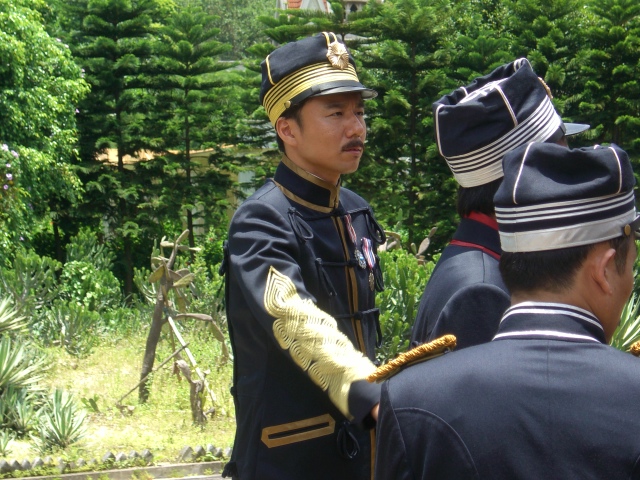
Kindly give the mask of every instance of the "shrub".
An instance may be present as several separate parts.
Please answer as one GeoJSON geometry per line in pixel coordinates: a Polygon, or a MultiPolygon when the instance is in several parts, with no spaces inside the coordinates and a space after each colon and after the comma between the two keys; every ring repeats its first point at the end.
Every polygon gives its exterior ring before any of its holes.
{"type": "Polygon", "coordinates": [[[40,321],[33,327],[32,331],[45,346],[61,346],[71,355],[78,357],[88,356],[99,340],[101,317],[99,313],[81,304],[60,300],[55,302],[53,306],[45,312],[40,321]]]}
{"type": "Polygon", "coordinates": [[[66,247],[66,261],[71,262],[78,261],[91,263],[98,270],[104,270],[108,271],[112,269],[115,258],[115,254],[108,249],[104,244],[99,243],[95,233],[87,228],[82,228],[76,236],[72,237],[69,243],[66,247]]]}
{"type": "Polygon", "coordinates": [[[0,292],[12,299],[14,305],[19,306],[19,311],[31,315],[37,314],[40,310],[48,305],[58,295],[57,287],[56,272],[61,267],[60,263],[48,257],[41,257],[34,252],[21,249],[17,251],[11,268],[0,268],[0,292]]]}
{"type": "Polygon", "coordinates": [[[421,265],[419,260],[411,253],[399,249],[379,253],[380,261],[386,290],[377,294],[376,304],[380,311],[380,322],[382,334],[382,345],[377,351],[377,361],[384,363],[392,359],[407,349],[418,306],[427,281],[431,274],[437,260],[421,265]]]}
{"type": "Polygon", "coordinates": [[[75,302],[84,306],[89,310],[99,312],[121,305],[123,300],[119,282],[110,270],[100,270],[90,262],[82,261],[72,261],[65,264],[60,279],[60,297],[70,302],[75,302]]]}

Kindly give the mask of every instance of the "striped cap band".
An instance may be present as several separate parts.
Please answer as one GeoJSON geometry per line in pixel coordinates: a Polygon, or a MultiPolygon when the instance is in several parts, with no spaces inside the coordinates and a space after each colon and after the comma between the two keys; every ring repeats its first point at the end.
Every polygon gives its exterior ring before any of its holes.
{"type": "MultiPolygon", "coordinates": [[[[517,125],[504,136],[481,148],[463,155],[453,156],[445,158],[457,181],[462,187],[469,188],[485,184],[503,177],[502,159],[506,153],[521,145],[534,141],[542,142],[546,140],[561,126],[562,122],[548,96],[544,96],[538,108],[533,112],[531,116],[517,125]]],[[[435,117],[436,121],[436,131],[439,131],[438,120],[438,111],[445,105],[440,105],[436,111],[435,117]]],[[[441,153],[440,136],[438,136],[439,149],[441,153]]],[[[509,106],[505,97],[505,103],[509,106]]]]}
{"type": "Polygon", "coordinates": [[[635,201],[632,191],[623,196],[614,196],[575,202],[562,202],[533,207],[513,208],[508,209],[496,207],[496,215],[499,226],[502,250],[506,252],[526,252],[556,249],[592,244],[621,236],[623,226],[632,222],[636,218],[635,201]]]}
{"type": "Polygon", "coordinates": [[[546,143],[532,143],[521,146],[504,156],[504,179],[494,198],[496,217],[498,224],[501,244],[503,252],[528,252],[553,250],[593,244],[629,234],[637,228],[634,222],[637,217],[633,187],[635,180],[626,152],[615,145],[573,149],[546,143]]]}
{"type": "Polygon", "coordinates": [[[335,69],[327,62],[310,65],[294,72],[281,80],[264,95],[263,104],[271,122],[274,126],[277,120],[287,108],[286,103],[291,101],[298,95],[316,86],[323,85],[335,82],[340,85],[345,85],[346,82],[352,83],[354,87],[361,86],[354,67],[350,64],[343,70],[335,69]]]}

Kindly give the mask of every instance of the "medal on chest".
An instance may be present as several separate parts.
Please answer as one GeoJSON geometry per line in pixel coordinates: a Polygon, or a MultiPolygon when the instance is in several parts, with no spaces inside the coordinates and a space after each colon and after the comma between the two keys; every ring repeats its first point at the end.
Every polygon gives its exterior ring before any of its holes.
{"type": "Polygon", "coordinates": [[[365,259],[367,265],[369,269],[369,285],[371,290],[373,291],[375,287],[375,283],[374,268],[376,264],[376,260],[371,239],[364,237],[362,239],[362,249],[365,259]]]}
{"type": "Polygon", "coordinates": [[[354,245],[354,257],[360,269],[365,269],[367,265],[366,260],[362,252],[358,249],[357,244],[357,236],[351,220],[351,214],[347,214],[343,217],[345,226],[352,244],[354,245]]]}

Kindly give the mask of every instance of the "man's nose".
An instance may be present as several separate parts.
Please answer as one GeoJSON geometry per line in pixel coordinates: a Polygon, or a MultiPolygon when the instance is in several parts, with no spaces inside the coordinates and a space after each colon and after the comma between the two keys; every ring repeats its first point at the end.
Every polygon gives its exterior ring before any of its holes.
{"type": "Polygon", "coordinates": [[[348,119],[347,134],[348,137],[363,137],[366,130],[365,122],[364,117],[357,112],[353,112],[348,119]]]}

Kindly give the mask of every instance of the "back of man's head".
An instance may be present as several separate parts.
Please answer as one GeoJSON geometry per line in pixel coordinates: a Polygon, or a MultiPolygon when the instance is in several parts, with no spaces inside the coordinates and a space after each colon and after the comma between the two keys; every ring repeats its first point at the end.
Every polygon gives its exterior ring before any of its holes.
{"type": "Polygon", "coordinates": [[[503,254],[500,261],[500,270],[504,280],[512,295],[535,291],[562,292],[572,287],[576,273],[594,247],[605,241],[617,252],[614,259],[616,268],[620,274],[626,267],[627,253],[638,224],[633,189],[635,180],[627,154],[616,145],[571,149],[554,144],[533,143],[522,146],[504,157],[504,179],[494,198],[503,254]]]}

